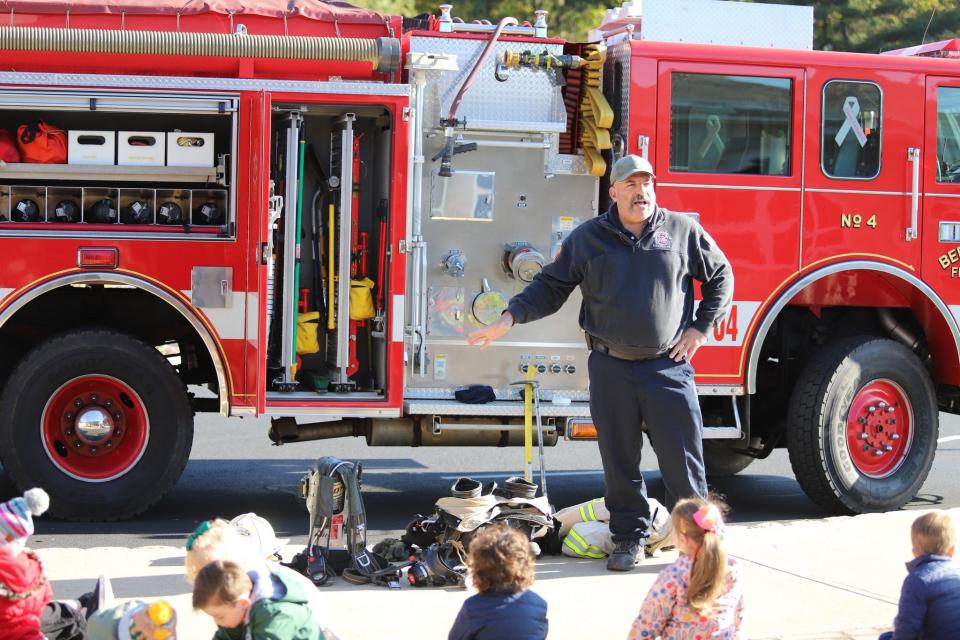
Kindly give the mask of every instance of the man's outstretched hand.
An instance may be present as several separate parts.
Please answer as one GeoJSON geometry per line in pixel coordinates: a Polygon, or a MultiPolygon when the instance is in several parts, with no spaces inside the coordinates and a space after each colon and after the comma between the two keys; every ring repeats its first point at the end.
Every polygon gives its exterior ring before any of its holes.
{"type": "Polygon", "coordinates": [[[485,328],[470,333],[468,337],[468,343],[471,345],[480,345],[481,349],[486,348],[490,343],[508,333],[514,323],[512,315],[508,312],[504,312],[497,321],[485,328]]]}

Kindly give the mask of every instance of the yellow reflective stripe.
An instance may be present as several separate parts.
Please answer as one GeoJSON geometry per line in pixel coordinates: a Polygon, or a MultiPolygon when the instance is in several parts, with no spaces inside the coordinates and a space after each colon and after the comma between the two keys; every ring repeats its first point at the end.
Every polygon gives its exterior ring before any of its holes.
{"type": "Polygon", "coordinates": [[[565,540],[565,541],[573,538],[581,547],[580,551],[570,544],[572,550],[573,549],[582,555],[593,558],[600,558],[605,557],[606,554],[598,547],[589,543],[574,530],[571,530],[565,540]]]}
{"type": "Polygon", "coordinates": [[[579,512],[581,521],[586,521],[588,520],[588,516],[583,505],[579,507],[579,512]]]}
{"type": "Polygon", "coordinates": [[[578,548],[573,540],[572,540],[569,535],[564,540],[564,545],[571,549],[575,554],[581,557],[587,557],[597,559],[605,557],[605,554],[596,547],[590,544],[586,550],[578,548]]]}
{"type": "Polygon", "coordinates": [[[591,521],[596,521],[597,517],[594,510],[594,504],[595,503],[591,502],[588,505],[588,509],[591,521]]]}

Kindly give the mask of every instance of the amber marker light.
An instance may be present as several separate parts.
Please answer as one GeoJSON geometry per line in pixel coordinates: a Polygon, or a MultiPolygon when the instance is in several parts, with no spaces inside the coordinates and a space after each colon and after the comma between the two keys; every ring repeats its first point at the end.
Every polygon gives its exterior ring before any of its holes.
{"type": "Polygon", "coordinates": [[[77,262],[79,268],[101,268],[114,269],[119,266],[119,250],[115,247],[79,247],[77,262]]]}
{"type": "Polygon", "coordinates": [[[568,439],[573,440],[593,440],[597,439],[597,431],[593,422],[589,420],[571,419],[568,421],[566,433],[568,439]]]}

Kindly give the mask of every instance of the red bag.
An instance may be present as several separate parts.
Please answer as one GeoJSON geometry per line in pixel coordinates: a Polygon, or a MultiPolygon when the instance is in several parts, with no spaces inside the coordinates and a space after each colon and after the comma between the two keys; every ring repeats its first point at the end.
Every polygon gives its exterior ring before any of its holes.
{"type": "Polygon", "coordinates": [[[0,161],[11,163],[21,163],[21,157],[12,134],[6,129],[0,129],[0,161]]]}
{"type": "Polygon", "coordinates": [[[34,124],[26,124],[18,127],[17,146],[20,152],[23,162],[30,163],[59,164],[67,162],[67,145],[66,132],[42,121],[38,121],[34,124]]]}

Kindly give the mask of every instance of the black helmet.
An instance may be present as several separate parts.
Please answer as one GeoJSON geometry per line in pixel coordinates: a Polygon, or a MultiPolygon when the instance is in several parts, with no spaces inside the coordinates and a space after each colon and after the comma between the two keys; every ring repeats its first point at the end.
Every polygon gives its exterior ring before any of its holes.
{"type": "Polygon", "coordinates": [[[113,200],[109,198],[103,198],[94,203],[90,210],[90,214],[87,218],[88,222],[107,224],[116,222],[117,218],[117,212],[114,206],[113,200]]]}
{"type": "Polygon", "coordinates": [[[54,210],[54,222],[68,223],[79,222],[81,215],[81,211],[79,206],[74,200],[66,199],[59,202],[54,210]]]}
{"type": "Polygon", "coordinates": [[[161,204],[157,211],[157,223],[164,224],[183,224],[183,215],[181,207],[175,201],[166,201],[161,204]]]}
{"type": "Polygon", "coordinates": [[[36,201],[29,198],[23,198],[16,205],[12,215],[12,220],[20,222],[35,222],[40,220],[40,212],[36,201]]]}
{"type": "Polygon", "coordinates": [[[133,200],[124,210],[123,222],[129,224],[149,224],[151,221],[151,211],[148,203],[143,200],[133,200]]]}
{"type": "Polygon", "coordinates": [[[464,585],[467,569],[463,562],[457,549],[450,543],[433,543],[425,550],[423,562],[432,575],[442,577],[447,585],[464,585]]]}
{"type": "Polygon", "coordinates": [[[194,222],[198,224],[203,224],[210,225],[222,223],[223,214],[222,209],[216,205],[215,201],[206,201],[195,212],[195,217],[194,222]]]}

